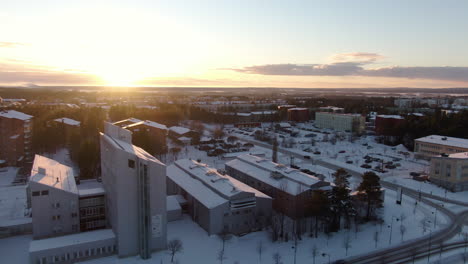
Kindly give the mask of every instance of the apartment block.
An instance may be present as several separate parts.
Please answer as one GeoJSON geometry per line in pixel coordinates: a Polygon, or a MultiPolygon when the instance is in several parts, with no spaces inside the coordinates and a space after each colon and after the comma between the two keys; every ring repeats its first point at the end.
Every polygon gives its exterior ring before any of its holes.
{"type": "Polygon", "coordinates": [[[31,162],[32,160],[31,140],[32,130],[32,116],[13,110],[9,110],[7,111],[0,111],[0,165],[13,166],[19,167],[31,162]]]}
{"type": "Polygon", "coordinates": [[[345,132],[350,132],[354,133],[359,134],[363,133],[365,126],[365,118],[359,114],[348,114],[328,112],[316,112],[315,117],[315,125],[320,128],[331,129],[338,131],[345,132]]]}
{"type": "Polygon", "coordinates": [[[468,139],[449,137],[438,135],[432,135],[416,139],[414,148],[415,156],[421,158],[428,159],[433,156],[438,156],[442,154],[451,154],[464,152],[468,152],[468,139]]]}
{"type": "Polygon", "coordinates": [[[431,158],[430,175],[430,181],[435,183],[445,188],[455,192],[468,190],[468,152],[462,152],[464,153],[447,154],[443,154],[439,156],[435,156],[431,158]]]}
{"type": "Polygon", "coordinates": [[[116,236],[117,242],[117,249],[119,257],[139,255],[144,259],[150,258],[152,251],[166,249],[166,225],[167,221],[166,206],[166,166],[141,148],[132,145],[132,132],[110,123],[105,123],[105,132],[100,134],[101,150],[101,160],[102,180],[106,193],[106,202],[107,218],[116,236]]]}
{"type": "Polygon", "coordinates": [[[270,160],[247,154],[239,156],[235,159],[226,163],[225,166],[227,174],[240,181],[266,194],[273,198],[273,209],[284,214],[292,219],[299,219],[307,216],[308,209],[312,204],[311,198],[314,190],[328,190],[330,187],[330,183],[321,180],[313,176],[303,173],[298,170],[288,167],[282,164],[275,163],[270,160]]]}
{"type": "Polygon", "coordinates": [[[182,205],[183,210],[190,214],[195,221],[211,235],[226,232],[239,235],[258,230],[266,226],[272,212],[272,199],[267,195],[227,175],[223,175],[219,173],[214,169],[209,167],[205,164],[187,159],[177,161],[168,167],[167,174],[167,188],[168,194],[179,194],[183,196],[186,202],[182,205]]]}

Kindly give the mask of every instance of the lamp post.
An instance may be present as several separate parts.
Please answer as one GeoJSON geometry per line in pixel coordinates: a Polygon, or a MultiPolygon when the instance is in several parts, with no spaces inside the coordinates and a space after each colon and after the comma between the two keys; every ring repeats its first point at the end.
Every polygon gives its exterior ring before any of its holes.
{"type": "Polygon", "coordinates": [[[328,256],[328,264],[332,263],[330,261],[330,254],[326,253],[322,253],[322,257],[328,256]]]}

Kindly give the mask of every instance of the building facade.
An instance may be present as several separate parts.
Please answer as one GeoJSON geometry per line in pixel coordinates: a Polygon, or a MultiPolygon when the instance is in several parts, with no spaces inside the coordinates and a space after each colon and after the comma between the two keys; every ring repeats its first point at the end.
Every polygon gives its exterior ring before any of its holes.
{"type": "Polygon", "coordinates": [[[307,108],[291,108],[287,110],[288,116],[288,121],[301,122],[305,122],[309,121],[310,118],[309,113],[309,109],[307,108]]]}
{"type": "Polygon", "coordinates": [[[317,178],[281,164],[275,163],[267,159],[246,154],[237,157],[237,159],[230,161],[225,164],[226,172],[234,178],[272,197],[273,199],[273,209],[284,214],[292,219],[299,219],[307,216],[308,209],[312,204],[312,194],[314,190],[323,190],[329,188],[330,184],[317,178]]]}
{"type": "Polygon", "coordinates": [[[105,123],[105,132],[100,134],[101,148],[101,160],[102,180],[106,193],[106,206],[108,222],[116,234],[118,256],[122,257],[134,255],[139,255],[144,259],[150,258],[152,251],[166,249],[166,166],[158,160],[140,148],[132,145],[132,132],[109,123],[105,123]]]}
{"type": "Polygon", "coordinates": [[[435,183],[445,188],[455,192],[468,190],[468,152],[462,152],[464,153],[449,154],[445,154],[438,156],[431,157],[430,176],[430,181],[435,183]]]}
{"type": "Polygon", "coordinates": [[[13,110],[6,111],[0,111],[0,163],[3,163],[8,166],[14,166],[19,167],[32,162],[31,135],[32,137],[32,116],[13,110]]]}
{"type": "Polygon", "coordinates": [[[176,162],[168,167],[167,176],[167,193],[174,195],[178,194],[183,196],[186,202],[182,207],[193,219],[196,222],[210,234],[219,234],[223,232],[231,233],[239,235],[258,230],[266,226],[271,215],[272,205],[272,199],[263,193],[227,175],[222,175],[214,169],[210,168],[205,164],[191,160],[183,159],[176,162]]]}
{"type": "Polygon", "coordinates": [[[416,139],[414,148],[415,156],[419,158],[428,159],[433,156],[438,156],[442,154],[451,154],[464,152],[468,152],[468,139],[449,137],[438,135],[432,135],[416,139]]]}
{"type": "Polygon", "coordinates": [[[345,132],[349,132],[359,134],[363,134],[365,127],[365,118],[359,114],[347,114],[327,112],[316,112],[315,117],[315,125],[320,128],[331,129],[338,131],[345,132]]]}

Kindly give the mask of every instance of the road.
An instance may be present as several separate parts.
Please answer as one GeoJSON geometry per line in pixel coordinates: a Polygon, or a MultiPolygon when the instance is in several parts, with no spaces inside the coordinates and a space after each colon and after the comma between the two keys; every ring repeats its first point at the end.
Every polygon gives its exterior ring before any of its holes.
{"type": "MultiPolygon", "coordinates": [[[[354,263],[358,264],[371,263],[401,263],[410,262],[413,258],[418,257],[425,256],[431,252],[439,249],[441,244],[449,240],[461,231],[463,226],[468,219],[468,210],[455,214],[439,204],[431,200],[431,199],[446,203],[450,203],[463,206],[468,206],[468,203],[449,199],[426,193],[416,191],[407,187],[385,181],[381,181],[381,185],[387,189],[396,190],[401,187],[404,194],[428,205],[434,208],[448,217],[450,222],[445,227],[439,230],[419,238],[410,240],[395,246],[351,257],[345,259],[345,263],[354,263]]],[[[278,148],[278,152],[306,161],[332,169],[337,169],[337,165],[318,158],[304,159],[304,155],[299,154],[282,148],[278,148]]],[[[270,144],[249,139],[241,138],[241,140],[256,145],[267,148],[272,148],[270,144]]],[[[351,170],[348,165],[345,169],[353,176],[361,177],[363,175],[357,170],[351,170]]]]}

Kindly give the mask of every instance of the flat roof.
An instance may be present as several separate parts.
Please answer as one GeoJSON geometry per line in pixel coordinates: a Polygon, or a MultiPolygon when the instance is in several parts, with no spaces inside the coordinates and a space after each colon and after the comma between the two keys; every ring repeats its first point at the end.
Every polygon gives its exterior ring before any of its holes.
{"type": "Polygon", "coordinates": [[[303,173],[298,170],[291,168],[281,164],[275,163],[267,159],[247,154],[245,155],[240,155],[235,159],[226,163],[226,165],[249,175],[252,177],[278,189],[284,188],[286,192],[295,195],[299,194],[317,184],[326,183],[316,177],[303,173]],[[283,176],[277,179],[272,177],[272,172],[280,173],[283,176]]]}
{"type": "Polygon", "coordinates": [[[404,119],[402,116],[398,115],[378,115],[376,116],[382,118],[395,119],[404,119]]]}
{"type": "Polygon", "coordinates": [[[192,160],[186,159],[177,160],[174,164],[192,177],[200,181],[207,187],[219,194],[223,196],[224,198],[229,199],[236,195],[243,192],[252,193],[257,196],[268,197],[268,196],[253,188],[227,175],[223,175],[219,173],[216,169],[208,167],[208,165],[192,160]]]}
{"type": "Polygon", "coordinates": [[[101,195],[105,194],[105,191],[101,182],[99,182],[96,180],[81,180],[79,185],[78,183],[77,187],[78,191],[80,197],[85,197],[101,195]]]}
{"type": "Polygon", "coordinates": [[[56,161],[40,155],[36,154],[34,160],[33,166],[31,172],[30,182],[35,182],[65,191],[77,194],[78,192],[76,185],[72,168],[68,166],[62,164],[56,161]]]}
{"type": "Polygon", "coordinates": [[[146,160],[148,160],[162,164],[160,161],[147,152],[141,148],[121,140],[117,139],[105,134],[101,133],[102,136],[109,142],[115,145],[116,148],[119,148],[138,157],[139,158],[146,160]]]}
{"type": "Polygon", "coordinates": [[[468,139],[459,138],[442,136],[440,135],[431,135],[429,136],[424,137],[420,138],[414,140],[417,141],[422,142],[450,146],[464,148],[468,148],[468,139]]]}
{"type": "Polygon", "coordinates": [[[468,159],[468,152],[461,152],[463,153],[459,153],[449,154],[450,159],[451,158],[464,159],[468,159]]]}
{"type": "Polygon", "coordinates": [[[173,126],[169,128],[169,130],[174,132],[180,135],[182,135],[186,133],[190,132],[190,129],[183,127],[177,126],[173,126]]]}
{"type": "Polygon", "coordinates": [[[25,120],[29,120],[29,119],[33,118],[33,116],[25,114],[24,113],[13,110],[10,110],[6,111],[0,111],[0,116],[13,119],[25,120]]]}
{"type": "Polygon", "coordinates": [[[193,178],[181,169],[173,164],[167,167],[167,177],[187,192],[198,201],[206,207],[210,209],[218,206],[228,202],[227,200],[223,198],[219,195],[205,186],[202,182],[193,178]]]}
{"type": "Polygon", "coordinates": [[[115,235],[112,229],[102,229],[100,230],[92,231],[62,236],[56,237],[37,240],[31,240],[29,250],[30,253],[35,252],[46,250],[55,249],[87,243],[101,241],[111,239],[115,239],[115,235]]]}
{"type": "Polygon", "coordinates": [[[178,195],[168,195],[166,199],[166,210],[169,211],[173,211],[180,210],[181,208],[181,207],[178,200],[176,196],[178,195]]]}
{"type": "Polygon", "coordinates": [[[54,119],[54,121],[62,123],[73,126],[80,126],[80,122],[69,118],[63,117],[64,118],[60,118],[54,119]]]}

